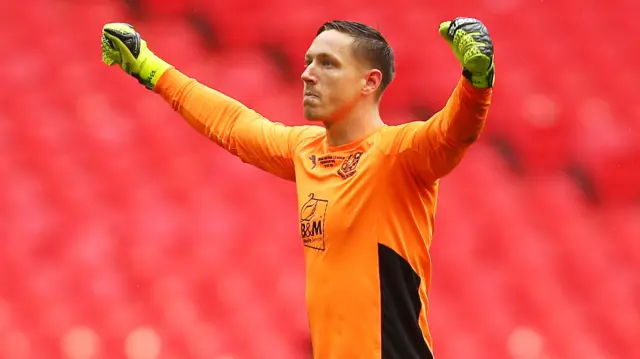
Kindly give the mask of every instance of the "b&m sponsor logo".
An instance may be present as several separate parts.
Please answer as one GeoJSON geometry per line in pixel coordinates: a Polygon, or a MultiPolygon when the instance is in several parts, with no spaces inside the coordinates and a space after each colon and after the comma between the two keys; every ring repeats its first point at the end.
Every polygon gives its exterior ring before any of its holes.
{"type": "Polygon", "coordinates": [[[314,193],[311,193],[308,200],[301,206],[300,215],[300,233],[304,246],[319,250],[325,250],[325,220],[328,201],[323,199],[316,198],[314,193]]]}

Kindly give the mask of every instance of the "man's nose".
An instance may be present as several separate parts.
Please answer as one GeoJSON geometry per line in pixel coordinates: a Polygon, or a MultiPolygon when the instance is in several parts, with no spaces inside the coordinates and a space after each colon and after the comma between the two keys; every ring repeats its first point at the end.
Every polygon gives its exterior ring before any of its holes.
{"type": "Polygon", "coordinates": [[[301,76],[301,79],[306,83],[315,83],[317,82],[317,78],[313,72],[312,66],[307,66],[309,67],[306,67],[301,76]]]}

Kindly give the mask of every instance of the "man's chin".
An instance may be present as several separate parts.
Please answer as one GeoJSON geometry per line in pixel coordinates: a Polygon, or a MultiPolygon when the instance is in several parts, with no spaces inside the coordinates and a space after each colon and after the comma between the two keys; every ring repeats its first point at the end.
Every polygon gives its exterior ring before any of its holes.
{"type": "Polygon", "coordinates": [[[320,122],[324,120],[326,116],[320,116],[322,115],[313,109],[308,108],[304,108],[304,117],[309,121],[316,122],[320,122]]]}

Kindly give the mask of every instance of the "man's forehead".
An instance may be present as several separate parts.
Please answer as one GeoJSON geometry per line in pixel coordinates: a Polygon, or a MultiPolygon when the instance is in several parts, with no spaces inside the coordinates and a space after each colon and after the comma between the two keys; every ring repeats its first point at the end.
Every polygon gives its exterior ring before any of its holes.
{"type": "Polygon", "coordinates": [[[354,39],[348,35],[334,30],[329,30],[321,33],[315,38],[307,52],[307,56],[315,56],[322,53],[342,57],[349,56],[354,39]]]}

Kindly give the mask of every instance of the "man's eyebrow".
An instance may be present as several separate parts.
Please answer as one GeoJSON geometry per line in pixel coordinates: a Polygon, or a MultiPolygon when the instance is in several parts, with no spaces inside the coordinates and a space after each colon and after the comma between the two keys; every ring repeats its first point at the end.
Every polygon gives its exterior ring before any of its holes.
{"type": "Polygon", "coordinates": [[[319,53],[307,53],[305,54],[305,58],[308,59],[315,57],[322,58],[328,58],[336,60],[339,60],[339,58],[331,54],[325,52],[321,52],[319,53]]]}

